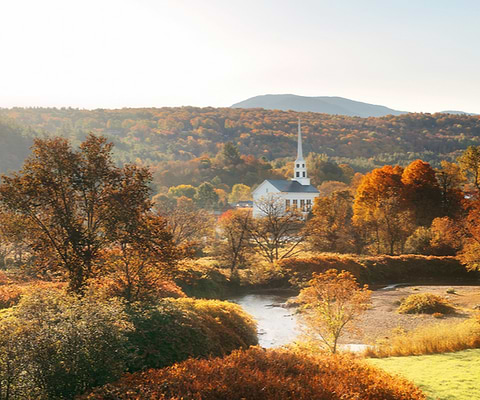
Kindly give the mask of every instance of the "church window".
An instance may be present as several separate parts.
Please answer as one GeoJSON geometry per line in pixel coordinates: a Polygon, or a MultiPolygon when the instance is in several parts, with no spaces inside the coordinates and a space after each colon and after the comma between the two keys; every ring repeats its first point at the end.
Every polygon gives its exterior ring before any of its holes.
{"type": "Polygon", "coordinates": [[[293,204],[292,205],[294,209],[297,208],[297,200],[295,199],[293,200],[292,201],[293,204]]]}
{"type": "Polygon", "coordinates": [[[305,168],[305,164],[302,164],[302,168],[305,168]]]}
{"type": "Polygon", "coordinates": [[[299,173],[297,170],[296,175],[297,178],[300,177],[300,171],[299,173]]]}
{"type": "Polygon", "coordinates": [[[305,209],[305,200],[301,199],[303,200],[300,200],[300,207],[302,211],[305,209]]]}
{"type": "Polygon", "coordinates": [[[286,199],[285,204],[286,209],[288,210],[290,207],[290,200],[288,199],[286,199]]]}
{"type": "Polygon", "coordinates": [[[306,176],[306,172],[304,170],[303,175],[304,178],[306,176]]]}
{"type": "Polygon", "coordinates": [[[311,210],[311,203],[312,205],[311,199],[307,199],[306,202],[307,208],[306,206],[308,212],[309,211],[311,210]]]}
{"type": "Polygon", "coordinates": [[[300,164],[297,164],[297,168],[301,167],[300,166],[300,164]]]}

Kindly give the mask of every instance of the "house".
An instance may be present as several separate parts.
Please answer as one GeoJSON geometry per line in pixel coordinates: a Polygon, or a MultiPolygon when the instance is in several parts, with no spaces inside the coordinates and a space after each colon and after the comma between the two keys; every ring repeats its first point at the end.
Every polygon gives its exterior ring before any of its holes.
{"type": "Polygon", "coordinates": [[[253,200],[253,216],[258,217],[265,213],[261,210],[262,202],[269,201],[273,199],[281,203],[284,210],[298,210],[306,215],[311,209],[315,198],[319,196],[319,192],[316,187],[310,184],[310,177],[308,179],[307,166],[303,156],[301,126],[299,119],[298,126],[297,157],[294,165],[293,178],[290,180],[266,180],[261,184],[252,192],[253,200]]]}

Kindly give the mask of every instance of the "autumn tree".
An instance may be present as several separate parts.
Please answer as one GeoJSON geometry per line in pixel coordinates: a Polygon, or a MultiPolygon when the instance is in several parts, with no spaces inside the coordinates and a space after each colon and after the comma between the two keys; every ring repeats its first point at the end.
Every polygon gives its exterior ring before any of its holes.
{"type": "Polygon", "coordinates": [[[353,222],[359,229],[363,229],[369,234],[370,240],[377,253],[385,252],[391,254],[402,252],[405,241],[414,229],[411,212],[409,211],[402,180],[402,167],[385,166],[380,169],[376,169],[364,176],[357,190],[353,207],[354,213],[353,222]]]}
{"type": "Polygon", "coordinates": [[[0,188],[0,201],[9,211],[17,213],[28,221],[32,242],[31,247],[35,254],[38,265],[44,268],[57,269],[66,273],[71,290],[80,292],[88,279],[95,274],[96,262],[99,258],[101,251],[110,245],[110,234],[116,230],[117,219],[123,213],[140,215],[150,208],[149,193],[150,174],[147,169],[129,165],[119,168],[114,165],[111,155],[112,144],[107,142],[105,138],[89,135],[78,149],[73,149],[69,142],[64,138],[37,139],[34,144],[32,154],[25,162],[23,167],[20,171],[9,176],[3,176],[0,188]]]}
{"type": "Polygon", "coordinates": [[[314,274],[305,288],[301,290],[299,297],[303,319],[313,337],[318,339],[333,353],[337,352],[339,339],[346,329],[351,328],[360,315],[369,308],[371,293],[366,286],[360,287],[355,278],[350,272],[331,269],[324,273],[314,274]]]}
{"type": "Polygon", "coordinates": [[[450,217],[457,217],[462,210],[462,203],[465,196],[461,186],[467,181],[461,169],[457,164],[442,160],[441,163],[441,168],[436,169],[436,176],[441,192],[442,215],[450,217]]]}
{"type": "Polygon", "coordinates": [[[480,146],[469,146],[458,159],[459,164],[462,171],[474,186],[478,192],[480,189],[480,146]]]}
{"type": "Polygon", "coordinates": [[[260,255],[271,263],[297,254],[299,250],[299,244],[305,240],[306,232],[302,230],[304,223],[300,214],[294,209],[286,210],[282,199],[274,196],[256,201],[256,205],[260,212],[260,216],[252,220],[250,231],[251,238],[260,255]]]}
{"type": "Polygon", "coordinates": [[[0,211],[0,269],[6,268],[10,261],[17,266],[22,265],[30,257],[31,253],[29,246],[28,229],[28,221],[21,216],[12,212],[4,211],[0,211]]]}
{"type": "Polygon", "coordinates": [[[442,193],[437,181],[434,169],[427,163],[421,160],[416,160],[407,166],[403,172],[401,181],[404,186],[405,199],[409,202],[408,207],[413,213],[416,225],[429,227],[434,218],[442,216],[442,193]]]}
{"type": "Polygon", "coordinates": [[[193,200],[183,196],[176,199],[173,199],[166,196],[154,196],[155,210],[157,214],[165,218],[168,230],[171,232],[175,244],[185,249],[192,248],[196,248],[207,238],[211,236],[214,224],[213,217],[206,211],[197,207],[193,200]]]}
{"type": "Polygon", "coordinates": [[[245,262],[248,252],[251,248],[250,239],[250,233],[252,221],[252,215],[250,210],[237,209],[239,210],[228,210],[221,216],[218,222],[222,237],[218,244],[217,249],[221,259],[229,264],[232,275],[236,272],[238,266],[245,262]]]}
{"type": "Polygon", "coordinates": [[[436,218],[432,223],[430,228],[431,236],[430,245],[432,252],[432,254],[440,256],[454,256],[462,247],[462,242],[463,230],[459,221],[448,217],[443,217],[441,218],[436,218]]]}
{"type": "Polygon", "coordinates": [[[476,199],[469,207],[467,216],[463,219],[462,226],[464,237],[464,244],[462,249],[458,255],[459,259],[471,270],[480,270],[480,201],[476,199]]]}
{"type": "Polygon", "coordinates": [[[354,228],[352,223],[353,209],[352,211],[353,197],[348,191],[333,192],[329,197],[319,197],[315,199],[314,205],[312,211],[313,216],[307,223],[308,238],[314,249],[321,251],[338,252],[351,252],[356,248],[355,243],[355,236],[353,232],[354,228]]]}
{"type": "Polygon", "coordinates": [[[172,280],[174,275],[176,264],[181,255],[178,251],[172,239],[172,234],[167,227],[167,221],[163,217],[149,213],[138,215],[124,212],[115,219],[116,228],[108,233],[110,241],[110,247],[104,251],[103,256],[105,263],[102,275],[107,277],[112,283],[110,288],[112,293],[125,299],[129,302],[151,300],[155,299],[156,291],[161,282],[172,280]]]}

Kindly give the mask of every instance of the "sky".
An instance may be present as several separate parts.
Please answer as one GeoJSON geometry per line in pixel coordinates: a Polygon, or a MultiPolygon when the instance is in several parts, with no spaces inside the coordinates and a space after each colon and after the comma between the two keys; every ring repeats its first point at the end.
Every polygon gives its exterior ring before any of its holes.
{"type": "Polygon", "coordinates": [[[157,107],[182,105],[224,107],[257,95],[290,93],[307,96],[338,96],[385,106],[404,111],[429,112],[452,110],[480,113],[480,22],[480,0],[240,0],[2,0],[0,4],[0,107],[29,106],[89,108],[157,107]]]}

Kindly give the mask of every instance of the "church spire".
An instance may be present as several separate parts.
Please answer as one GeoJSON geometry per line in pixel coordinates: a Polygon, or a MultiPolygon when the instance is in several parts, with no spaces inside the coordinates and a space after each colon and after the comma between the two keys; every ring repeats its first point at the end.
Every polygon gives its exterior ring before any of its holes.
{"type": "Polygon", "coordinates": [[[298,131],[297,150],[297,161],[302,160],[303,160],[302,138],[301,129],[301,125],[300,118],[298,118],[298,131]]]}
{"type": "Polygon", "coordinates": [[[295,161],[294,168],[294,178],[291,180],[299,182],[302,185],[310,185],[310,180],[307,176],[307,172],[306,163],[303,157],[302,138],[300,117],[298,120],[298,127],[297,150],[297,157],[295,161]]]}

